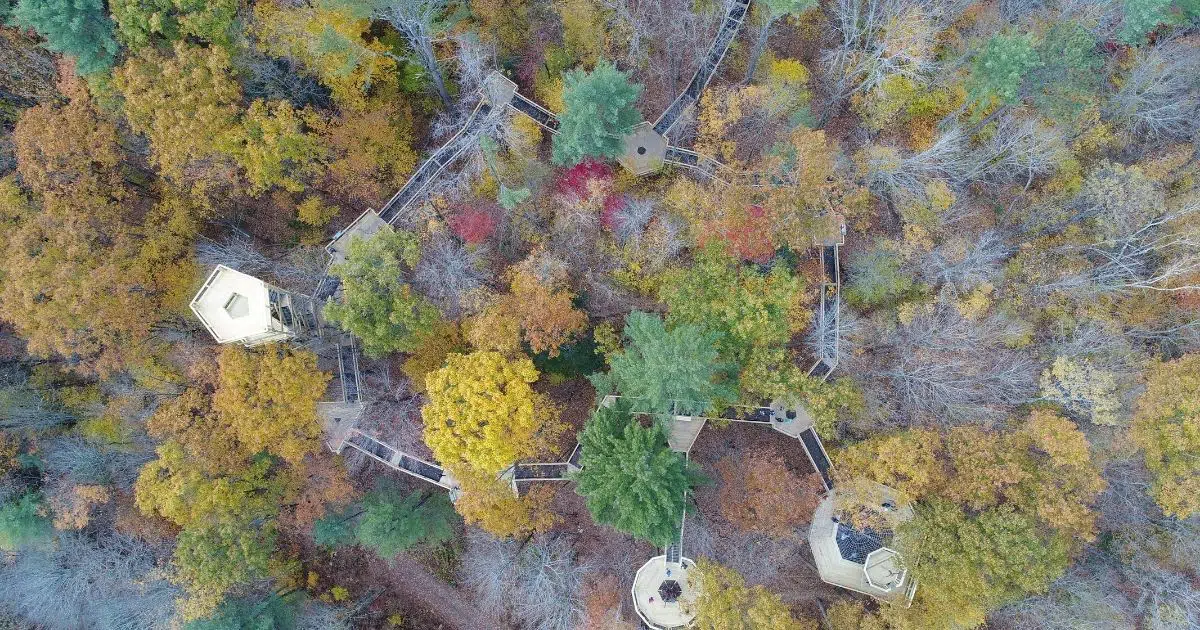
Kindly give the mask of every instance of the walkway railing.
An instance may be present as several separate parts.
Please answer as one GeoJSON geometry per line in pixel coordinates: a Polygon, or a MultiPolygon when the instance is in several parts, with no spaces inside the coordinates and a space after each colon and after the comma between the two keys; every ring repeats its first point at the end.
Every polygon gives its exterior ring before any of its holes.
{"type": "Polygon", "coordinates": [[[808,372],[809,376],[826,380],[839,363],[840,343],[841,279],[839,248],[837,244],[821,246],[821,256],[825,279],[820,288],[820,299],[817,316],[817,330],[821,338],[818,344],[821,354],[808,372]]]}
{"type": "Polygon", "coordinates": [[[343,440],[342,447],[349,446],[394,469],[452,491],[452,497],[460,489],[457,481],[441,467],[404,452],[363,433],[356,429],[351,429],[343,440]]]}
{"type": "Polygon", "coordinates": [[[727,52],[748,12],[750,0],[734,0],[730,6],[725,18],[704,59],[695,72],[685,91],[679,95],[654,123],[654,130],[661,135],[667,136],[670,130],[688,108],[698,102],[700,95],[712,78],[727,52]]]}

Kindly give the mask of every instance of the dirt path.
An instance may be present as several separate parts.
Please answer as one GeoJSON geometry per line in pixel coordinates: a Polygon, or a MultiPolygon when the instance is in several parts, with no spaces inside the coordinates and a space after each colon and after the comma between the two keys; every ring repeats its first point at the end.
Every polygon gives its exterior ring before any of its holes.
{"type": "Polygon", "coordinates": [[[414,605],[421,608],[430,615],[442,621],[444,630],[479,630],[490,626],[471,602],[471,597],[466,593],[440,580],[418,561],[402,554],[385,566],[373,567],[375,573],[388,576],[393,590],[414,605]]]}

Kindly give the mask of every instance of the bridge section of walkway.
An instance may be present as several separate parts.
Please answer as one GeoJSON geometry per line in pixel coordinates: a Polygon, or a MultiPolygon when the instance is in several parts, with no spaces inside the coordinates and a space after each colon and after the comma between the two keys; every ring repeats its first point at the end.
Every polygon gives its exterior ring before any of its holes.
{"type": "Polygon", "coordinates": [[[698,102],[701,94],[716,72],[747,15],[751,0],[733,0],[717,34],[714,38],[707,53],[697,69],[687,87],[660,116],[654,123],[654,130],[661,135],[669,137],[670,130],[688,108],[698,102]]]}
{"type": "Polygon", "coordinates": [[[361,452],[391,468],[444,488],[451,491],[451,498],[456,499],[460,488],[456,479],[441,467],[395,448],[355,429],[351,429],[345,435],[338,452],[349,446],[361,452]]]}

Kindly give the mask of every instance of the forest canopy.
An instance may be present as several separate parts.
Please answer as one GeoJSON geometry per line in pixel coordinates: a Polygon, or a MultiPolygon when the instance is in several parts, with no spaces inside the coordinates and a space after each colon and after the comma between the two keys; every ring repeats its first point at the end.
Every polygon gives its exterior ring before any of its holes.
{"type": "Polygon", "coordinates": [[[1200,624],[1200,0],[0,0],[0,628],[630,630],[644,623],[728,630],[1182,629],[1200,624]]]}

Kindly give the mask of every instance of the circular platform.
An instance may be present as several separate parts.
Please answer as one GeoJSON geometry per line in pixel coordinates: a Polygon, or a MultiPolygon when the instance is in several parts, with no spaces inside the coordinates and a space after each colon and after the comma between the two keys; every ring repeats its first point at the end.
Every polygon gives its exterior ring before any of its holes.
{"type": "Polygon", "coordinates": [[[632,174],[640,176],[655,172],[662,168],[668,145],[666,138],[654,131],[653,126],[647,122],[642,122],[634,127],[624,140],[625,145],[622,154],[617,158],[619,163],[632,174]]]}
{"type": "Polygon", "coordinates": [[[668,563],[665,556],[660,555],[650,559],[636,573],[632,590],[636,610],[640,618],[651,628],[662,630],[671,630],[688,627],[695,614],[689,610],[697,594],[688,580],[688,571],[694,568],[695,564],[692,560],[683,557],[679,563],[668,563]]]}

